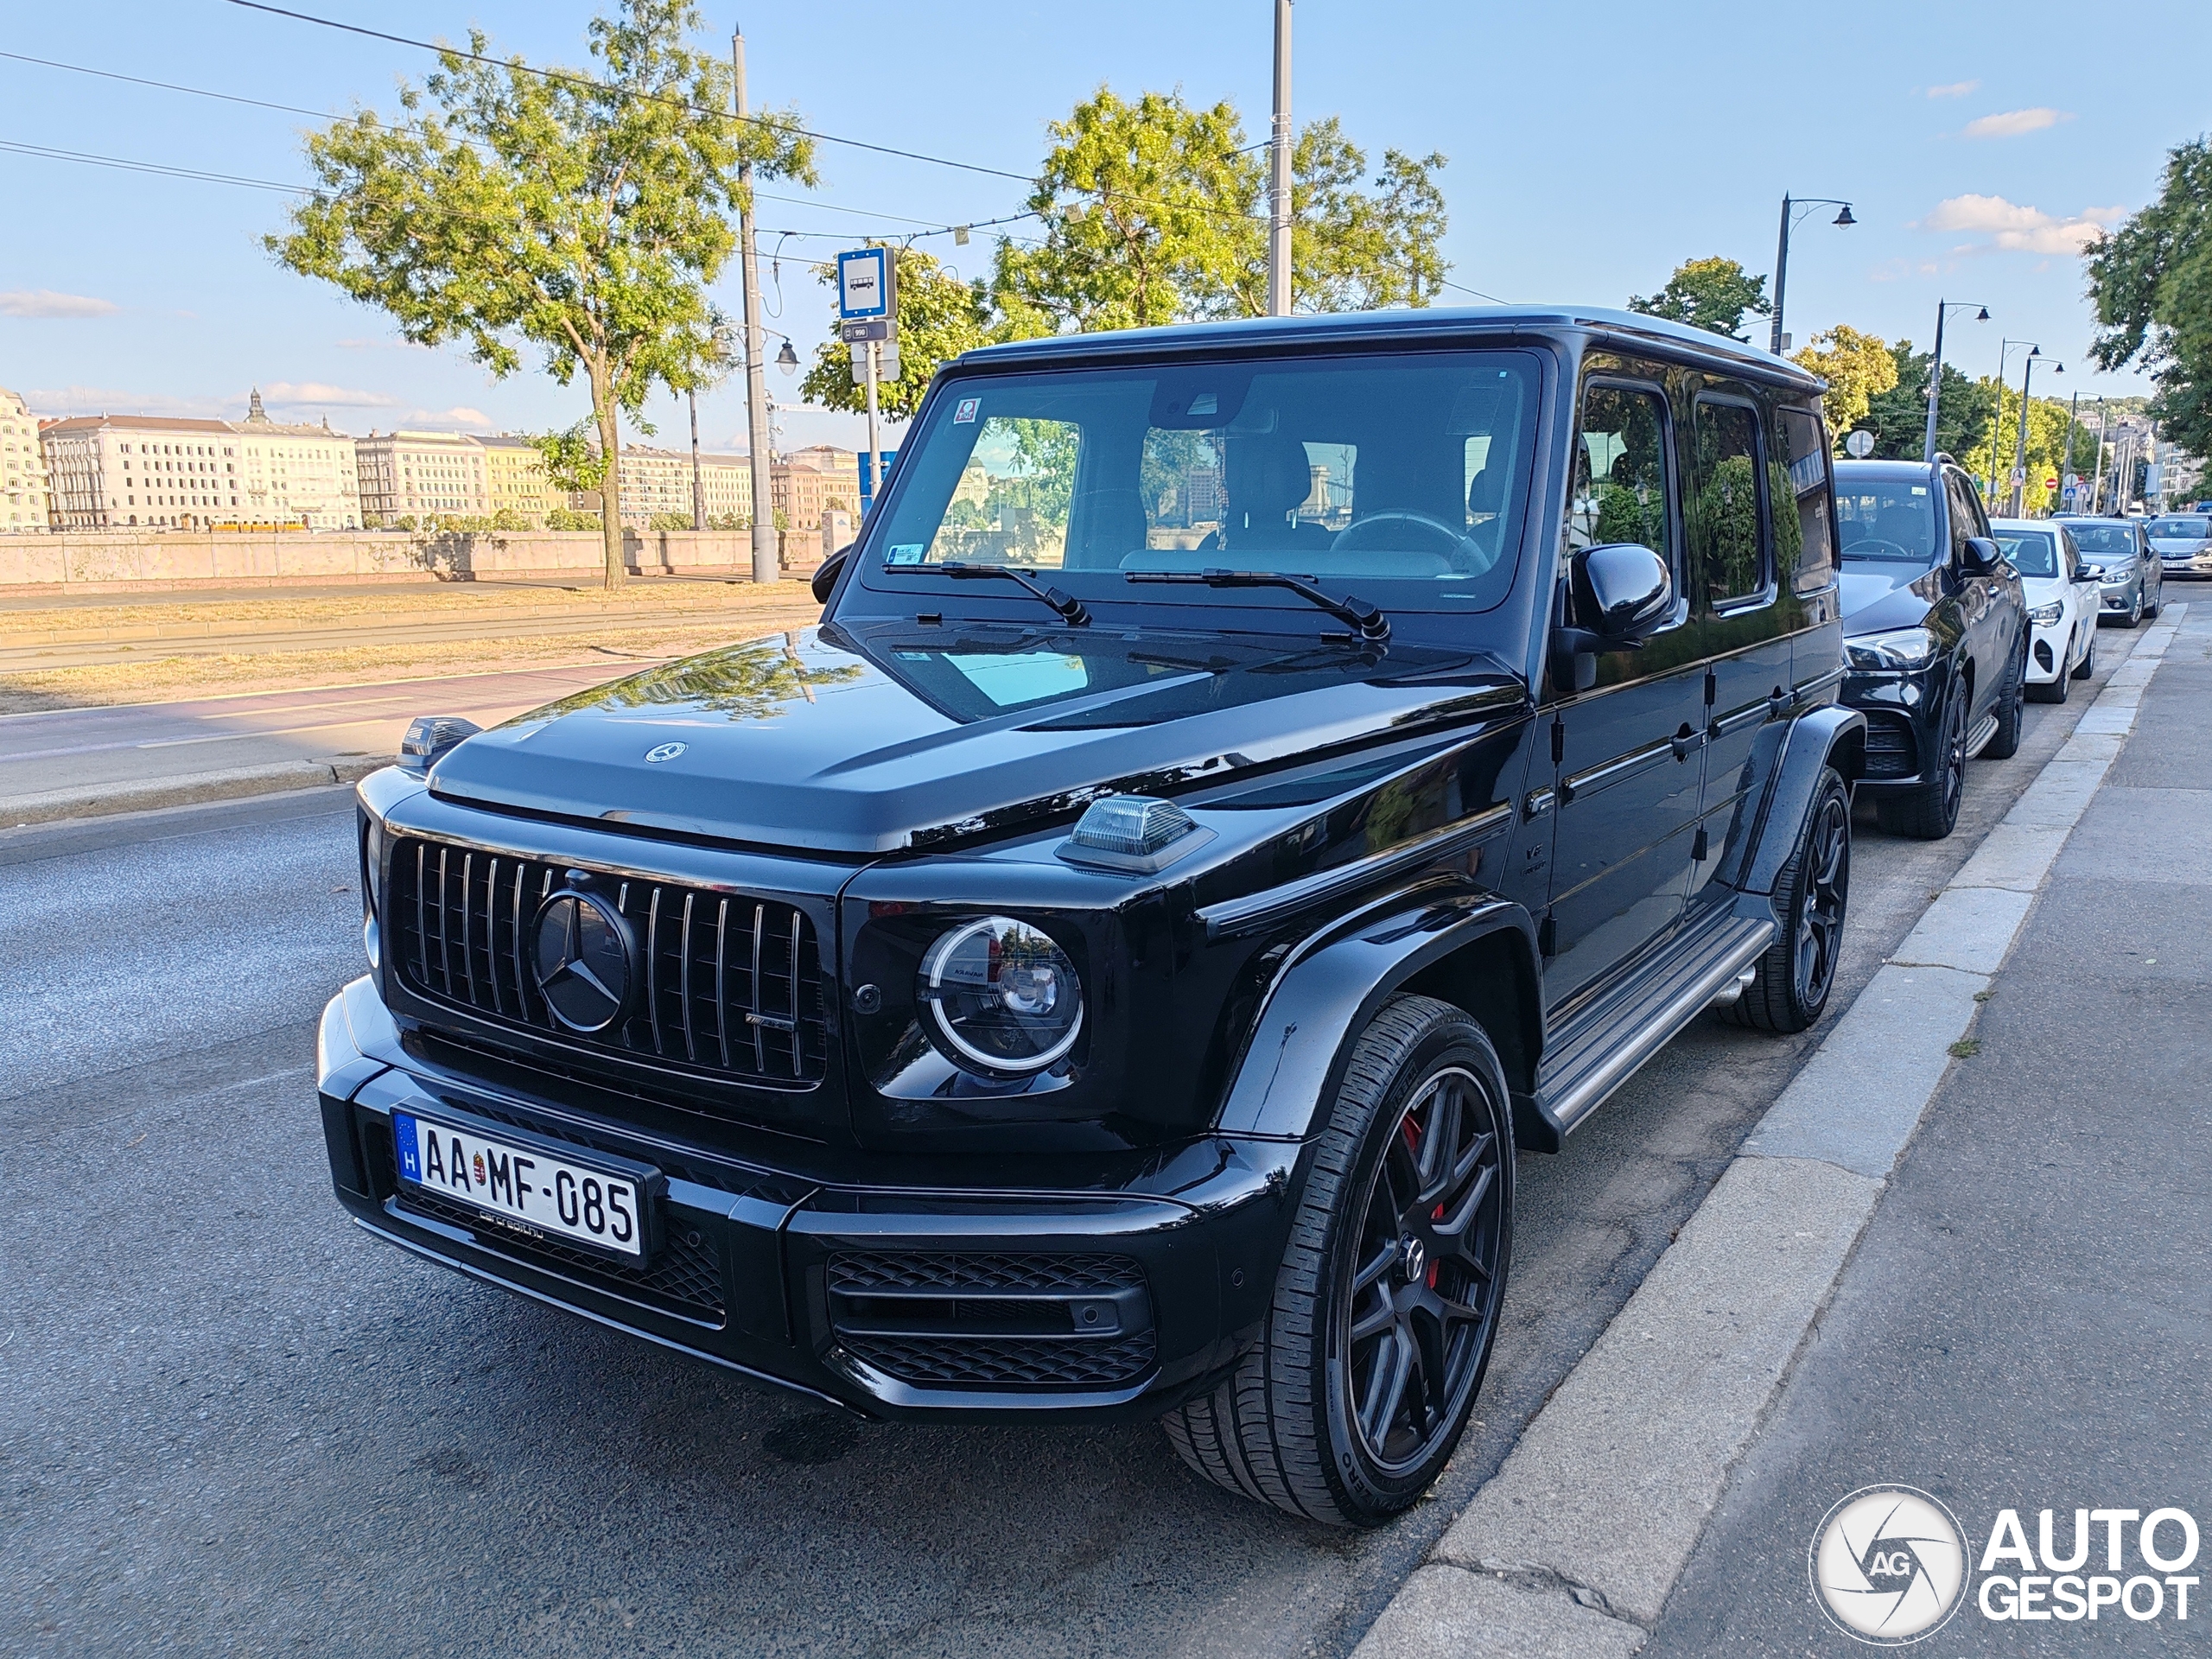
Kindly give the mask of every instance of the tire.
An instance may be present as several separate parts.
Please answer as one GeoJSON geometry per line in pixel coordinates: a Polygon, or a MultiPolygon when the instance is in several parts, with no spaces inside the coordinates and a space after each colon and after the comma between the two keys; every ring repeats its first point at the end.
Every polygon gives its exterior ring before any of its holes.
{"type": "Polygon", "coordinates": [[[2094,626],[2089,629],[2088,647],[2080,664],[2073,670],[2071,677],[2076,680],[2088,680],[2094,676],[2097,664],[2097,632],[2094,626]]]}
{"type": "Polygon", "coordinates": [[[2145,586],[2139,580],[2138,586],[2131,609],[2123,625],[2126,629],[2133,631],[2139,627],[2145,616],[2145,586]]]}
{"type": "Polygon", "coordinates": [[[2144,614],[2147,620],[2155,620],[2160,613],[2163,605],[2163,580],[2158,585],[2154,594],[2148,595],[2144,614]]]}
{"type": "Polygon", "coordinates": [[[1994,713],[1998,721],[1997,730],[1980,753],[1984,759],[2007,760],[2017,754],[2022,734],[2026,665],[2027,640],[2024,632],[2016,648],[2013,661],[2009,666],[1994,713]]]}
{"type": "Polygon", "coordinates": [[[1415,1503],[1446,1465],[1465,1427],[1491,1355],[1510,1258],[1514,1167],[1506,1077],[1483,1028],[1458,1007],[1410,995],[1387,1002],[1361,1034],[1313,1152],[1261,1339],[1214,1391],[1181,1405],[1161,1420],[1169,1439],[1189,1467],[1219,1485],[1305,1518],[1339,1526],[1375,1527],[1415,1503]]]}
{"type": "Polygon", "coordinates": [[[1963,793],[1967,697],[1964,680],[1953,679],[1934,750],[1939,769],[1936,776],[1910,791],[1877,798],[1877,819],[1886,833],[1923,840],[1938,840],[1948,836],[1955,824],[1963,793]]]}
{"type": "Polygon", "coordinates": [[[1758,960],[1751,983],[1726,1013],[1738,1025],[1785,1034],[1806,1030],[1820,1019],[1832,994],[1848,902],[1851,823],[1850,796],[1843,779],[1831,766],[1823,772],[1791,856],[1777,878],[1776,893],[1787,897],[1777,938],[1758,960]]]}

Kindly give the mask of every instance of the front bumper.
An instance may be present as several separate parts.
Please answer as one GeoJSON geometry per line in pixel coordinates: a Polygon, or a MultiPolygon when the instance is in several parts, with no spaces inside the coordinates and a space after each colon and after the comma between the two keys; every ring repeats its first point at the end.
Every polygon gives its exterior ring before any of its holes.
{"type": "Polygon", "coordinates": [[[2193,555],[2158,556],[2162,575],[2167,579],[2201,580],[2212,580],[2212,551],[2193,555]]]}
{"type": "Polygon", "coordinates": [[[1840,696],[1845,705],[1866,715],[1866,774],[1855,788],[1854,795],[1877,796],[1903,792],[1923,785],[1925,758],[1936,751],[1939,740],[1934,726],[1942,702],[1936,690],[1935,666],[1915,670],[1877,671],[1847,669],[1840,696]]]}
{"type": "Polygon", "coordinates": [[[2104,615],[2126,614],[2137,606],[2144,602],[2145,574],[2132,570],[2125,578],[2101,584],[2100,613],[2104,615]]]}
{"type": "Polygon", "coordinates": [[[2053,683],[2071,668],[2065,657],[2069,643],[2068,628],[2062,619],[2061,624],[2035,624],[2032,627],[2024,681],[2031,684],[2053,683]]]}
{"type": "Polygon", "coordinates": [[[386,1241],[480,1279],[760,1379],[877,1418],[1149,1418],[1211,1384],[1257,1334],[1284,1242],[1300,1147],[1214,1135],[1142,1164],[1118,1187],[942,1187],[827,1182],[703,1147],[651,1140],[632,1128],[442,1071],[406,1050],[369,980],[353,982],[326,1008],[319,1039],[319,1101],[336,1197],[364,1228],[386,1241]],[[394,1109],[514,1128],[655,1166],[666,1176],[658,1249],[647,1266],[632,1268],[501,1227],[461,1204],[401,1196],[392,1160],[391,1115],[394,1109]]]}

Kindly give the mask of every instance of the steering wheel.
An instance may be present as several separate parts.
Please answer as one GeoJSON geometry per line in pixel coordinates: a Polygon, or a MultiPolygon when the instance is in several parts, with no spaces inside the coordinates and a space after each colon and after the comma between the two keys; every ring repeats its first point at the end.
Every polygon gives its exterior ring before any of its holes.
{"type": "Polygon", "coordinates": [[[1409,524],[1445,540],[1443,555],[1454,570],[1480,573],[1496,561],[1472,540],[1444,520],[1417,510],[1382,510],[1358,518],[1332,537],[1330,551],[1357,548],[1354,538],[1370,526],[1399,523],[1409,524]]]}
{"type": "Polygon", "coordinates": [[[1878,558],[1893,557],[1903,562],[1916,558],[1900,544],[1883,538],[1865,537],[1847,544],[1844,550],[1847,555],[1859,552],[1862,550],[1889,550],[1885,552],[1876,551],[1861,555],[1878,558]]]}

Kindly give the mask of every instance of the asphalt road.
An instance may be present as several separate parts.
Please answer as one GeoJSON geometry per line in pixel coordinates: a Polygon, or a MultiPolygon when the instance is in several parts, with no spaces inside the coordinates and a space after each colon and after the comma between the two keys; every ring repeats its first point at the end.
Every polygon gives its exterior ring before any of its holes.
{"type": "Polygon", "coordinates": [[[658,661],[601,657],[572,665],[480,672],[119,706],[63,709],[0,715],[0,800],[42,791],[144,782],[262,763],[394,753],[410,719],[423,713],[459,714],[484,727],[658,661]]]}
{"type": "MultiPolygon", "coordinates": [[[[865,1427],[409,1258],[352,1229],[331,1198],[311,1096],[313,1022],[327,995],[359,970],[358,902],[345,797],[339,791],[0,835],[0,1651],[35,1653],[684,1653],[1294,1655],[1344,1653],[1636,1286],[1819,1034],[1783,1041],[1704,1020],[1641,1072],[1558,1157],[1522,1160],[1514,1280],[1477,1424],[1433,1499],[1380,1533],[1353,1536],[1295,1523],[1186,1475],[1156,1429],[865,1427]]],[[[2079,718],[2083,700],[2031,709],[2020,756],[1974,766],[1961,831],[1942,844],[1892,842],[1861,823],[1840,1007],[2079,718]]]]}

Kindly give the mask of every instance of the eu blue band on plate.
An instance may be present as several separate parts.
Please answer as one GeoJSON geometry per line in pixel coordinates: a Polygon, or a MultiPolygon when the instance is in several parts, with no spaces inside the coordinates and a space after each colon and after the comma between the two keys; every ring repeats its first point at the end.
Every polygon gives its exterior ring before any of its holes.
{"type": "Polygon", "coordinates": [[[410,1114],[394,1112],[392,1119],[400,1174],[405,1179],[419,1182],[422,1179],[416,1121],[410,1114]]]}

